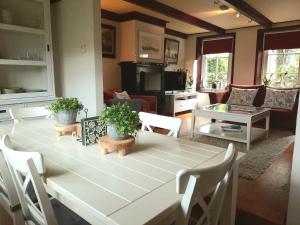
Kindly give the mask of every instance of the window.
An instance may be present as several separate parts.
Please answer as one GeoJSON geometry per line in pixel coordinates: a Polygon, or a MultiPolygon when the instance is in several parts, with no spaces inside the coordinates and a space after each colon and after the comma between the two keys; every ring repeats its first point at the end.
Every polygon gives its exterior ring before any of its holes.
{"type": "Polygon", "coordinates": [[[230,71],[231,67],[231,54],[229,53],[219,53],[217,54],[207,54],[203,56],[202,69],[202,83],[205,88],[212,88],[212,84],[215,83],[217,88],[224,88],[230,83],[231,73],[230,71]]]}
{"type": "Polygon", "coordinates": [[[264,75],[262,80],[265,84],[269,86],[280,87],[297,87],[300,83],[299,71],[300,57],[300,47],[295,49],[289,49],[267,50],[265,52],[264,71],[264,75]]]}
{"type": "Polygon", "coordinates": [[[197,37],[196,46],[196,57],[198,61],[197,78],[198,76],[197,90],[200,90],[202,88],[211,88],[215,89],[216,88],[220,89],[224,88],[231,83],[232,75],[232,67],[234,55],[235,38],[235,34],[235,33],[218,36],[197,37]]]}

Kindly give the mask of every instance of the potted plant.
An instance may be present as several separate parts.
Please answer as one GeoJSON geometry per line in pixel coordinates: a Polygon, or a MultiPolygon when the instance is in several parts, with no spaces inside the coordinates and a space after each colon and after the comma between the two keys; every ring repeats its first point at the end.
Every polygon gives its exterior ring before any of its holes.
{"type": "Polygon", "coordinates": [[[56,114],[56,118],[59,124],[67,125],[70,124],[74,124],[76,121],[77,113],[82,110],[84,106],[79,102],[77,98],[58,98],[55,102],[50,105],[49,109],[56,114]]]}
{"type": "Polygon", "coordinates": [[[192,91],[193,87],[193,85],[194,81],[192,76],[188,76],[187,83],[187,89],[188,91],[192,91]]]}
{"type": "Polygon", "coordinates": [[[105,107],[102,111],[99,118],[101,122],[105,122],[107,126],[107,135],[114,140],[123,140],[129,137],[130,136],[135,136],[137,131],[137,126],[140,122],[139,117],[137,113],[132,111],[128,103],[126,102],[124,103],[120,103],[113,105],[109,107],[105,107]]]}

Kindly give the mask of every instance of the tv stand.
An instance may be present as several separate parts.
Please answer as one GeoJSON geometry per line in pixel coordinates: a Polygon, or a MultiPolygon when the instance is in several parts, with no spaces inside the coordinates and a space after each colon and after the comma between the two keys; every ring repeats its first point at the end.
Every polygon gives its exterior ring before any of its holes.
{"type": "Polygon", "coordinates": [[[197,107],[198,92],[175,91],[168,91],[166,92],[165,93],[165,110],[166,114],[173,115],[174,117],[176,113],[191,110],[197,107]]]}

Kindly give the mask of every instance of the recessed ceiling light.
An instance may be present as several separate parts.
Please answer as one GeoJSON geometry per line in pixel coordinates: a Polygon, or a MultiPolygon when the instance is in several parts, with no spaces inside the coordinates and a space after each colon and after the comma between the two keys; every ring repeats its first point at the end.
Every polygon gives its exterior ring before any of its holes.
{"type": "Polygon", "coordinates": [[[224,11],[228,11],[229,9],[230,8],[226,5],[220,5],[220,8],[219,6],[220,10],[224,11]]]}

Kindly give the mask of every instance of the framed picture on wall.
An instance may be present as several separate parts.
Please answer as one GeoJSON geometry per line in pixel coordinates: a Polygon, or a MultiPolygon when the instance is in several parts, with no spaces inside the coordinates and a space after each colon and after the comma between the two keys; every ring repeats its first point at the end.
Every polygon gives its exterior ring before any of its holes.
{"type": "Polygon", "coordinates": [[[176,40],[165,38],[165,63],[170,64],[177,64],[178,62],[179,46],[179,42],[180,41],[176,40]]]}
{"type": "Polygon", "coordinates": [[[116,48],[116,28],[113,26],[102,24],[102,56],[108,58],[115,58],[116,48]]]}
{"type": "Polygon", "coordinates": [[[162,59],[162,36],[157,34],[149,33],[140,31],[139,34],[139,58],[158,59],[156,60],[162,59]]]}

